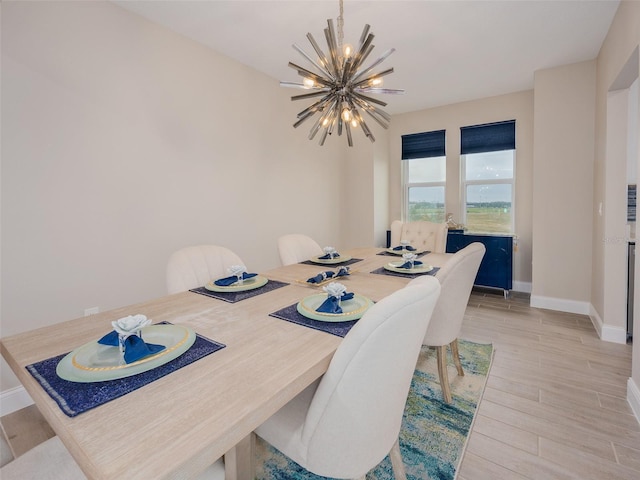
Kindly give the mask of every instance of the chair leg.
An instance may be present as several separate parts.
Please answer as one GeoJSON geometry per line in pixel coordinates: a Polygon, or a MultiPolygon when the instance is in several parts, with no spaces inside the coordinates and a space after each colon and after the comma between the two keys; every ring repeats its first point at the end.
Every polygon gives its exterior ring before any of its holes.
{"type": "Polygon", "coordinates": [[[399,439],[397,439],[392,448],[390,452],[390,457],[392,465],[393,473],[396,480],[406,480],[406,475],[404,466],[401,454],[399,447],[399,439]]]}
{"type": "Polygon", "coordinates": [[[460,376],[464,376],[464,371],[461,365],[459,354],[458,344],[458,340],[456,338],[454,341],[450,343],[451,350],[454,363],[457,369],[458,375],[460,376]]]}
{"type": "Polygon", "coordinates": [[[439,376],[441,387],[442,392],[445,403],[450,404],[452,400],[449,383],[447,369],[446,352],[447,354],[447,345],[445,345],[436,347],[437,353],[437,361],[439,376]]]}

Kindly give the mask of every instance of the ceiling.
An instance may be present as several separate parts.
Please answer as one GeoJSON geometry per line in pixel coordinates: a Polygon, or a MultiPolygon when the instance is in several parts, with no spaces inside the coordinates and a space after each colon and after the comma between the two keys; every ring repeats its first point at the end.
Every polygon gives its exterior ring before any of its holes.
{"type": "MultiPolygon", "coordinates": [[[[369,24],[375,36],[373,52],[367,65],[392,47],[397,50],[379,68],[394,68],[394,74],[385,77],[385,87],[406,89],[405,95],[378,97],[388,103],[387,112],[396,114],[508,93],[532,89],[536,70],[589,60],[596,58],[619,3],[615,0],[550,0],[460,1],[344,0],[344,42],[356,45],[365,24],[369,24]]],[[[323,31],[331,17],[335,24],[339,11],[339,0],[258,0],[254,1],[182,0],[127,0],[113,2],[156,23],[167,27],[278,80],[299,81],[297,73],[286,65],[290,61],[306,67],[310,64],[291,46],[297,44],[310,55],[314,52],[305,35],[310,32],[324,51],[327,47],[323,31]]]]}

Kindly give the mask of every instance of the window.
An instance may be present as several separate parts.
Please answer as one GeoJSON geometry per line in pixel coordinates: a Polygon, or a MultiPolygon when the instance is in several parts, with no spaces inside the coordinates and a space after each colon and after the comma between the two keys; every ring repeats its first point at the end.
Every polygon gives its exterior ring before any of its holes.
{"type": "Polygon", "coordinates": [[[469,231],[481,233],[514,233],[515,163],[515,120],[461,128],[461,159],[463,222],[469,231]]]}
{"type": "Polygon", "coordinates": [[[434,131],[402,136],[402,147],[404,199],[404,210],[403,215],[406,221],[415,221],[424,220],[439,223],[445,222],[445,193],[446,171],[445,142],[445,130],[434,131]]]}

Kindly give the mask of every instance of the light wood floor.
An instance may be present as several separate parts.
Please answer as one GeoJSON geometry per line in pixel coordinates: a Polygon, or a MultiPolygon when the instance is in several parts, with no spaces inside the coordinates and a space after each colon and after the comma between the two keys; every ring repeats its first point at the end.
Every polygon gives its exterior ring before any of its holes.
{"type": "MultiPolygon", "coordinates": [[[[474,291],[470,299],[461,337],[468,340],[494,343],[495,357],[459,474],[458,480],[578,479],[583,480],[640,479],[640,425],[633,415],[626,399],[626,382],[631,373],[631,346],[600,342],[588,317],[530,308],[528,295],[514,293],[508,301],[493,292],[474,291]]],[[[17,456],[54,434],[33,406],[1,418],[0,422],[17,456]]]]}

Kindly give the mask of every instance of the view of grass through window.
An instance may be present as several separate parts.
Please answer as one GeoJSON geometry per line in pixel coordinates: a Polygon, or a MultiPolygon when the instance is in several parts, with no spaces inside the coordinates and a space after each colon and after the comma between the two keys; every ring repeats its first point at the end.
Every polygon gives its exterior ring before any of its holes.
{"type": "Polygon", "coordinates": [[[409,211],[408,215],[409,217],[408,221],[428,221],[436,223],[443,223],[445,220],[444,204],[440,203],[422,202],[409,202],[409,211]]]}
{"type": "Polygon", "coordinates": [[[489,233],[511,233],[511,203],[503,202],[492,202],[484,204],[467,205],[466,225],[467,229],[474,232],[489,233]]]}
{"type": "MultiPolygon", "coordinates": [[[[483,233],[511,233],[511,204],[506,202],[493,202],[485,204],[468,205],[467,214],[467,222],[465,226],[469,231],[483,233]]],[[[424,202],[414,202],[409,204],[409,221],[428,221],[437,223],[441,223],[445,221],[445,212],[443,204],[436,204],[424,202]]]]}

